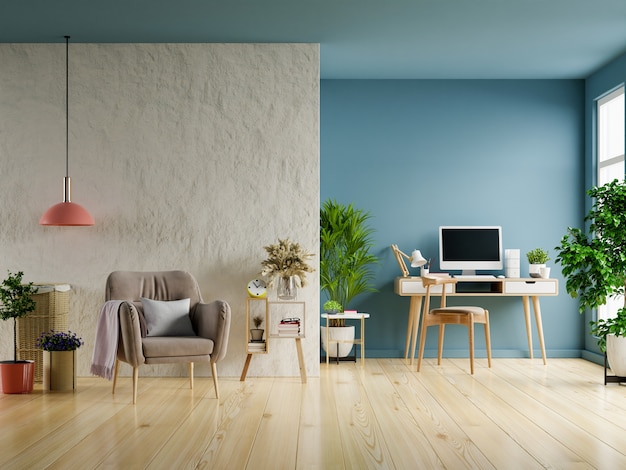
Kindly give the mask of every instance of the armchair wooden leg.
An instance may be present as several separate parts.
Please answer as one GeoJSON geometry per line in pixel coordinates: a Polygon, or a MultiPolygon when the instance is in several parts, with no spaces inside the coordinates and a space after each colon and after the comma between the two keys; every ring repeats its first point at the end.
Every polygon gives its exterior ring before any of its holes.
{"type": "Polygon", "coordinates": [[[218,383],[217,370],[216,363],[211,361],[212,376],[213,378],[214,385],[216,398],[219,399],[219,392],[218,383]]]}
{"type": "Polygon", "coordinates": [[[195,363],[191,362],[189,364],[189,369],[190,385],[190,389],[193,389],[194,381],[194,364],[195,363]]]}
{"type": "Polygon", "coordinates": [[[134,367],[133,370],[133,404],[136,404],[137,397],[138,379],[138,367],[134,367]]]}
{"type": "Polygon", "coordinates": [[[116,393],[115,392],[116,385],[118,373],[119,365],[119,361],[117,358],[115,364],[114,368],[113,377],[112,390],[112,394],[116,393]]]}

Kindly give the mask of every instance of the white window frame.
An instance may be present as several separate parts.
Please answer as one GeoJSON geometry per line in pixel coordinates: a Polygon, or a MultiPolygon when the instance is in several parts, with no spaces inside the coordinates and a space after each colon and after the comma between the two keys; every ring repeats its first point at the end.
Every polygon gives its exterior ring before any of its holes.
{"type": "MultiPolygon", "coordinates": [[[[624,107],[624,102],[625,86],[623,85],[602,97],[596,101],[596,147],[595,151],[597,164],[596,171],[596,185],[600,186],[613,180],[617,176],[621,175],[621,179],[624,179],[625,167],[625,160],[624,137],[626,133],[626,128],[624,121],[626,114],[624,107]],[[615,103],[621,104],[621,114],[618,118],[617,124],[614,122],[606,122],[603,118],[602,107],[608,104],[616,105],[615,103]],[[606,133],[613,131],[613,136],[617,135],[620,140],[617,146],[617,152],[609,156],[604,155],[605,151],[602,147],[606,142],[606,133]],[[605,173],[612,176],[604,178],[605,173]],[[619,127],[616,132],[615,126],[619,127]]],[[[597,319],[603,319],[610,318],[615,316],[618,309],[624,305],[624,296],[617,296],[608,299],[606,304],[598,307],[597,312],[597,319]]]]}

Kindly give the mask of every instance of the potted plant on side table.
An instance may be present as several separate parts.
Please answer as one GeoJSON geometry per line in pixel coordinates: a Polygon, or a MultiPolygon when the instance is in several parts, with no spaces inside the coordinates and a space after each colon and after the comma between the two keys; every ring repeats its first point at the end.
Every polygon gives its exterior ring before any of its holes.
{"type": "Polygon", "coordinates": [[[36,345],[43,350],[43,382],[44,390],[53,391],[66,391],[75,389],[76,381],[76,350],[83,344],[83,340],[71,331],[65,332],[57,332],[52,330],[41,334],[37,341],[36,345]]]}
{"type": "Polygon", "coordinates": [[[37,291],[32,282],[25,284],[21,283],[24,273],[20,271],[14,274],[10,272],[0,285],[0,319],[5,320],[13,319],[13,335],[14,351],[13,360],[0,361],[0,392],[8,394],[29,393],[33,391],[34,375],[34,361],[17,360],[17,318],[22,317],[35,310],[36,302],[31,298],[37,291]]]}
{"type": "MultiPolygon", "coordinates": [[[[584,220],[589,223],[589,235],[578,228],[569,228],[556,248],[558,255],[555,261],[562,265],[562,272],[566,279],[566,290],[571,296],[580,298],[579,310],[581,314],[587,309],[594,309],[606,304],[607,298],[623,295],[626,281],[626,257],[622,251],[626,243],[626,181],[616,179],[602,186],[592,188],[586,192],[593,200],[592,206],[584,220]]],[[[614,351],[612,347],[606,349],[609,365],[618,377],[626,377],[626,370],[618,370],[619,364],[626,360],[626,309],[621,307],[614,318],[591,321],[591,333],[598,336],[598,343],[603,353],[606,344],[624,343],[614,351]]]]}
{"type": "MultiPolygon", "coordinates": [[[[325,293],[328,299],[338,302],[341,312],[345,311],[355,297],[363,293],[376,291],[372,284],[374,277],[371,267],[378,262],[378,258],[369,252],[374,245],[373,234],[374,230],[367,223],[371,217],[369,213],[350,204],[345,205],[332,200],[326,200],[320,211],[320,290],[325,293]]],[[[327,351],[325,326],[321,327],[322,345],[329,357],[347,357],[352,349],[350,342],[354,340],[354,326],[345,326],[345,320],[331,320],[329,336],[333,339],[345,340],[345,343],[338,343],[336,350],[327,351]]]]}

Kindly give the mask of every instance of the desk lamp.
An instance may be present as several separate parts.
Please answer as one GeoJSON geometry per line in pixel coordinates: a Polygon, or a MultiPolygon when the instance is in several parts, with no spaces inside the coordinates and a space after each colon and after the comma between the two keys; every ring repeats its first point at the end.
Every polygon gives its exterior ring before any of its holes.
{"type": "Polygon", "coordinates": [[[409,273],[408,269],[403,259],[403,257],[410,261],[412,267],[419,267],[423,266],[427,264],[427,260],[421,254],[420,250],[415,249],[410,256],[399,250],[398,246],[394,244],[395,245],[391,245],[393,251],[404,277],[408,277],[409,273]]]}

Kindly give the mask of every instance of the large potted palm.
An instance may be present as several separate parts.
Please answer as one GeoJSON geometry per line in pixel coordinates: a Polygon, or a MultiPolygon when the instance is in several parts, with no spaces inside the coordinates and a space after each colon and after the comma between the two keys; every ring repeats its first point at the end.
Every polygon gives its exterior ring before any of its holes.
{"type": "MultiPolygon", "coordinates": [[[[364,210],[355,208],[352,204],[343,204],[328,199],[322,206],[320,213],[320,288],[327,298],[338,303],[341,307],[341,311],[348,309],[354,298],[360,294],[377,291],[373,286],[374,274],[371,267],[378,262],[378,258],[369,252],[374,244],[372,236],[374,231],[368,224],[371,215],[364,210]]],[[[325,327],[322,327],[322,345],[329,357],[345,357],[351,352],[352,344],[348,342],[354,339],[354,326],[345,326],[345,320],[335,320],[330,323],[331,329],[329,336],[333,339],[340,339],[346,343],[338,343],[336,348],[327,349],[325,327]]]]}
{"type": "MultiPolygon", "coordinates": [[[[566,289],[569,294],[580,299],[579,309],[581,313],[588,309],[594,309],[605,304],[608,298],[624,294],[626,278],[626,254],[623,249],[626,245],[626,182],[615,180],[602,186],[592,188],[587,193],[593,200],[592,208],[585,217],[585,222],[590,223],[588,232],[575,228],[570,228],[557,247],[558,256],[556,262],[562,264],[562,272],[566,279],[566,289]]],[[[616,375],[626,378],[626,308],[620,308],[614,318],[596,320],[591,322],[591,333],[597,336],[600,349],[607,352],[609,365],[616,375]],[[624,370],[618,366],[625,363],[624,370]]]]}
{"type": "Polygon", "coordinates": [[[17,360],[17,318],[22,317],[35,310],[36,304],[32,297],[37,291],[32,282],[27,284],[22,283],[23,272],[9,273],[7,278],[0,283],[0,319],[5,320],[13,319],[13,337],[14,349],[13,360],[0,361],[0,393],[29,393],[33,390],[34,374],[34,361],[17,360]]]}

